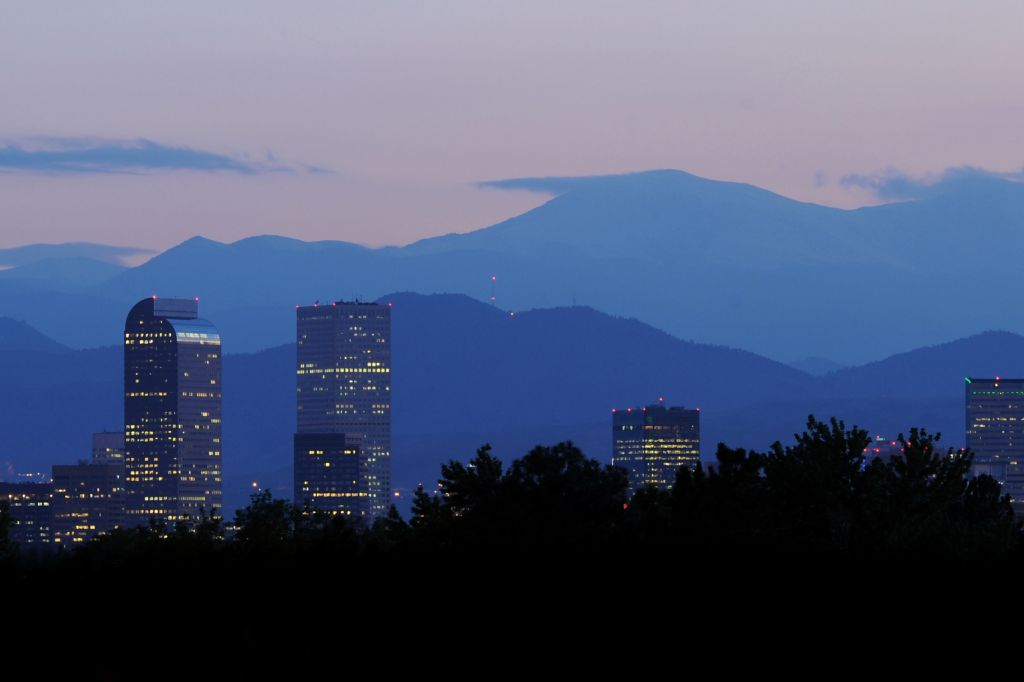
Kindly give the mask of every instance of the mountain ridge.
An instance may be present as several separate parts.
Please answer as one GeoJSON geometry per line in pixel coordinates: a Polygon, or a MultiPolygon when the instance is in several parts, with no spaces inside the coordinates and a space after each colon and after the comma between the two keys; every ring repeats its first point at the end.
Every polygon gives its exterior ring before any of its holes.
{"type": "Polygon", "coordinates": [[[250,351],[286,343],[292,331],[286,312],[297,303],[327,298],[375,298],[395,290],[460,293],[487,301],[493,289],[500,306],[512,310],[552,307],[578,301],[610,314],[634,317],[677,336],[749,350],[775,359],[824,355],[844,365],[859,364],[931,342],[936,322],[964,332],[1002,327],[1024,333],[1024,304],[1014,298],[1006,264],[1024,255],[1024,184],[989,178],[936,186],[909,200],[849,210],[796,201],[751,185],[701,178],[684,172],[660,171],[604,177],[507,181],[546,186],[561,183],[558,195],[539,207],[489,227],[422,240],[409,245],[373,249],[343,241],[311,242],[265,235],[226,244],[203,238],[190,240],[105,281],[87,286],[0,276],[0,315],[22,318],[78,348],[105,344],[110,337],[77,319],[91,317],[109,326],[136,300],[150,294],[200,296],[210,316],[250,351]],[[69,314],[45,303],[56,293],[89,308],[69,314]],[[874,328],[884,320],[884,334],[874,328]]]}

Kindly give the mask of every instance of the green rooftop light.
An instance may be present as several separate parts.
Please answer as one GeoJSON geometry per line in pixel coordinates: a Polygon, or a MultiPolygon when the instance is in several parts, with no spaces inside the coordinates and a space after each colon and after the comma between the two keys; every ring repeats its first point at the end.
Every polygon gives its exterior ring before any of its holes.
{"type": "Polygon", "coordinates": [[[970,378],[965,376],[964,378],[966,382],[966,383],[971,384],[972,382],[970,378]]]}

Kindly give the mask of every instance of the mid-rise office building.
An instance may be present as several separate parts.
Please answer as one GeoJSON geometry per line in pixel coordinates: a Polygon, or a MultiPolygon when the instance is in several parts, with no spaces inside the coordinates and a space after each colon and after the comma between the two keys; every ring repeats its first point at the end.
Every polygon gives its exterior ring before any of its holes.
{"type": "Polygon", "coordinates": [[[1024,513],[1024,379],[985,378],[965,377],[966,445],[974,454],[973,475],[988,474],[1003,484],[1003,492],[1009,495],[1018,514],[1024,513]]]}
{"type": "Polygon", "coordinates": [[[222,506],[221,433],[221,338],[214,325],[198,316],[199,299],[167,299],[154,297],[141,301],[132,308],[126,320],[124,335],[124,446],[127,525],[146,525],[152,517],[165,523],[198,518],[201,513],[219,512],[222,506]]]}
{"type": "Polygon", "coordinates": [[[640,408],[613,409],[613,464],[627,470],[629,477],[629,496],[650,485],[665,491],[673,486],[679,467],[695,468],[700,461],[700,409],[686,409],[682,407],[665,407],[659,403],[640,408]]]}
{"type": "Polygon", "coordinates": [[[111,432],[105,431],[94,433],[92,437],[92,463],[99,464],[124,463],[124,432],[111,432]]]}
{"type": "Polygon", "coordinates": [[[340,301],[297,308],[297,430],[294,449],[295,503],[334,513],[364,516],[385,514],[390,503],[391,413],[390,305],[340,301]]]}
{"type": "Polygon", "coordinates": [[[369,508],[369,495],[365,485],[361,484],[360,447],[358,440],[347,437],[345,433],[296,433],[294,439],[294,498],[297,504],[321,511],[361,515],[366,513],[369,508]]]}
{"type": "Polygon", "coordinates": [[[10,540],[20,545],[47,545],[52,542],[52,485],[42,483],[0,483],[0,501],[8,506],[11,522],[9,533],[10,540]]]}
{"type": "Polygon", "coordinates": [[[65,546],[70,546],[87,541],[98,534],[106,533],[124,524],[124,463],[95,463],[81,462],[73,465],[53,465],[52,470],[52,515],[53,543],[65,546]]]}

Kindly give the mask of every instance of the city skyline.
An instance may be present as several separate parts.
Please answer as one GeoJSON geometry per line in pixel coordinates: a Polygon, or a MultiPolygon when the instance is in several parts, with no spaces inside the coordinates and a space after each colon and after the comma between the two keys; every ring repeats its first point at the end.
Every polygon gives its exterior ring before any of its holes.
{"type": "Polygon", "coordinates": [[[1011,1],[603,0],[404,0],[38,3],[13,1],[0,17],[0,285],[0,579],[11,668],[68,669],[74,679],[146,679],[163,674],[231,679],[344,668],[338,653],[374,662],[406,645],[489,632],[493,660],[505,627],[539,620],[541,645],[585,622],[600,640],[629,638],[638,616],[683,610],[679,623],[718,633],[713,615],[786,615],[805,601],[841,620],[923,600],[947,619],[1013,609],[996,577],[1024,569],[1024,308],[1011,273],[1024,248],[1024,157],[1021,150],[1024,3],[1011,1]]]}

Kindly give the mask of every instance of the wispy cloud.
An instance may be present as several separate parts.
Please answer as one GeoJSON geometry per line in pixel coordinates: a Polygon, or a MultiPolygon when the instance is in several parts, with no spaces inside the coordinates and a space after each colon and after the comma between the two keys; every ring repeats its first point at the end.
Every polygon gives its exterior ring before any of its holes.
{"type": "Polygon", "coordinates": [[[546,194],[560,194],[575,188],[588,178],[560,177],[543,177],[539,178],[520,178],[480,181],[475,183],[478,188],[523,191],[546,194]]]}
{"type": "Polygon", "coordinates": [[[260,161],[187,147],[165,145],[146,139],[119,140],[73,137],[34,137],[0,141],[0,173],[85,174],[145,174],[163,171],[225,172],[252,175],[271,173],[332,173],[328,170],[303,164],[281,162],[268,153],[266,159],[260,161]]]}
{"type": "Polygon", "coordinates": [[[530,177],[480,181],[475,183],[478,188],[525,191],[553,195],[558,195],[576,189],[588,187],[598,187],[609,184],[620,185],[624,183],[646,183],[662,181],[673,183],[684,181],[706,182],[705,180],[686,172],[673,169],[660,169],[610,175],[551,177],[530,177]]]}
{"type": "Polygon", "coordinates": [[[889,169],[873,174],[849,174],[840,179],[841,187],[863,189],[873,192],[880,199],[890,201],[921,199],[960,190],[977,189],[995,184],[1016,183],[1024,182],[1024,169],[1010,172],[997,172],[969,166],[946,169],[941,173],[915,177],[896,169],[889,169]]]}

